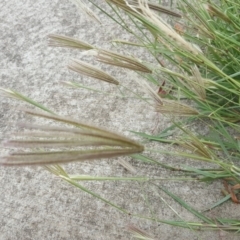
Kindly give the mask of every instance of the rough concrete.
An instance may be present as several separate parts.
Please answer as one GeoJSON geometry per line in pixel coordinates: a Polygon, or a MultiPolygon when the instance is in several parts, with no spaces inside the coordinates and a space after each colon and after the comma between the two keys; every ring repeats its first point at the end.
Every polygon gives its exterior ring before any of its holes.
{"type": "MultiPolygon", "coordinates": [[[[99,25],[87,18],[85,14],[79,13],[75,6],[66,0],[54,0],[50,1],[38,0],[34,1],[26,0],[1,0],[0,8],[0,86],[16,90],[47,106],[54,111],[63,115],[72,116],[77,119],[88,120],[98,125],[107,127],[135,138],[128,130],[143,131],[151,132],[156,126],[156,115],[144,103],[132,98],[125,99],[118,97],[119,93],[115,87],[89,79],[67,71],[65,67],[70,57],[82,57],[78,51],[66,49],[54,49],[47,46],[46,36],[50,33],[57,33],[77,37],[94,45],[113,49],[109,41],[115,38],[129,39],[129,36],[125,34],[108,19],[99,14],[103,24],[99,25]],[[83,90],[69,89],[59,83],[64,80],[74,80],[105,91],[111,95],[102,95],[83,90]]],[[[0,168],[0,240],[31,239],[37,240],[44,239],[131,239],[131,235],[126,230],[126,225],[132,223],[150,233],[157,239],[239,239],[239,237],[219,231],[213,232],[196,232],[143,220],[121,214],[116,210],[58,179],[40,167],[33,168],[26,167],[22,168],[0,168]]],[[[148,187],[148,185],[125,182],[91,182],[84,185],[132,212],[151,215],[146,204],[143,200],[144,194],[148,196],[150,205],[157,217],[164,219],[178,219],[175,213],[168,208],[161,200],[159,195],[168,202],[184,220],[197,220],[185,210],[164,194],[148,187]]],[[[162,184],[194,206],[200,211],[221,198],[221,183],[216,183],[209,185],[195,183],[163,182],[162,184]]],[[[65,167],[72,173],[113,176],[132,176],[117,163],[116,159],[69,164],[65,167]]],[[[16,122],[24,117],[16,109],[27,104],[1,97],[0,104],[0,139],[5,138],[8,133],[17,129],[16,122]]],[[[139,77],[133,72],[110,67],[105,69],[121,81],[121,83],[135,88],[134,79],[139,77]]],[[[238,207],[230,202],[207,214],[212,217],[226,217],[239,218],[238,207]]],[[[169,176],[165,170],[148,165],[131,162],[137,170],[137,175],[162,176],[169,176]]],[[[177,165],[188,162],[180,159],[158,156],[159,161],[177,165]]],[[[156,131],[163,129],[169,124],[169,120],[161,116],[156,131]]],[[[1,154],[5,153],[7,149],[1,149],[1,154]]],[[[144,57],[144,52],[139,52],[140,56],[144,57]]],[[[169,148],[164,145],[160,148],[169,148]]],[[[128,157],[124,159],[131,161],[128,157]]]]}

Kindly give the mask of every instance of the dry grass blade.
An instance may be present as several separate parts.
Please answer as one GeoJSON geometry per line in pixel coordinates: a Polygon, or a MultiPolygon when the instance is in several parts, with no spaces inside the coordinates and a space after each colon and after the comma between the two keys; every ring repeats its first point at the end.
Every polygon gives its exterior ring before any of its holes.
{"type": "Polygon", "coordinates": [[[163,100],[145,81],[140,82],[142,81],[138,82],[143,88],[147,94],[148,93],[151,96],[154,101],[155,104],[158,105],[162,105],[163,103],[162,99],[163,100]]]}
{"type": "Polygon", "coordinates": [[[20,151],[14,152],[9,155],[2,158],[1,165],[12,166],[19,165],[38,165],[55,164],[86,160],[106,158],[132,154],[141,152],[145,149],[141,145],[127,138],[100,128],[76,121],[72,119],[35,111],[25,110],[25,112],[31,115],[48,119],[74,126],[76,128],[57,127],[53,127],[28,124],[21,124],[25,128],[30,128],[31,131],[35,130],[35,132],[23,132],[22,134],[14,135],[16,139],[5,141],[4,144],[7,147],[12,147],[23,148],[28,151],[20,151]],[[42,151],[36,150],[40,147],[45,147],[42,151]]]}
{"type": "Polygon", "coordinates": [[[148,234],[148,233],[133,225],[128,225],[127,227],[129,231],[133,234],[134,234],[134,237],[138,239],[147,240],[154,240],[154,238],[148,234]]]}
{"type": "Polygon", "coordinates": [[[220,18],[227,22],[231,23],[231,21],[227,15],[226,15],[222,12],[212,5],[211,4],[207,4],[206,7],[209,13],[210,14],[212,15],[220,18]]]}
{"type": "Polygon", "coordinates": [[[136,174],[137,171],[136,170],[130,163],[122,159],[121,159],[117,162],[125,168],[125,169],[134,174],[136,174]]]}
{"type": "Polygon", "coordinates": [[[90,50],[95,48],[93,46],[89,44],[74,38],[70,37],[63,36],[55,34],[51,34],[47,36],[49,40],[48,43],[48,45],[54,47],[62,47],[75,48],[83,50],[90,50]]]}
{"type": "Polygon", "coordinates": [[[73,59],[72,60],[68,66],[69,69],[84,75],[94,78],[110,83],[117,85],[120,83],[114,78],[105,72],[91,65],[79,60],[73,59]]]}
{"type": "Polygon", "coordinates": [[[195,56],[198,56],[200,52],[198,47],[194,46],[190,43],[188,42],[179,34],[168,24],[159,16],[152,11],[151,10],[147,4],[146,0],[139,0],[139,8],[141,9],[141,13],[139,13],[140,15],[148,21],[152,23],[158,30],[156,33],[158,32],[162,34],[158,34],[161,39],[162,35],[164,35],[168,40],[170,39],[172,43],[179,46],[183,50],[195,56]]]}
{"type": "Polygon", "coordinates": [[[103,63],[129,69],[136,71],[139,71],[147,73],[153,73],[151,72],[153,71],[143,64],[138,60],[132,57],[122,55],[111,51],[101,50],[97,50],[98,55],[97,56],[97,60],[103,63]]]}
{"type": "MultiPolygon", "coordinates": [[[[129,12],[133,11],[131,7],[132,5],[140,11],[140,9],[138,9],[138,0],[106,0],[106,2],[114,4],[119,7],[123,9],[124,11],[128,11],[129,12]]],[[[177,13],[158,4],[152,3],[147,2],[148,6],[151,10],[155,10],[155,11],[164,13],[170,15],[170,16],[179,17],[179,18],[182,17],[181,15],[177,13]]]]}

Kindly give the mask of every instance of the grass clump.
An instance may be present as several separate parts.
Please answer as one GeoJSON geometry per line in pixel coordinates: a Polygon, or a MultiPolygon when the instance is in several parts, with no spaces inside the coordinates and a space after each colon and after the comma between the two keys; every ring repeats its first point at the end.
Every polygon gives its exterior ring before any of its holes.
{"type": "MultiPolygon", "coordinates": [[[[240,228],[240,221],[233,219],[213,219],[196,210],[177,196],[155,182],[157,180],[193,180],[211,182],[218,180],[223,181],[225,197],[206,209],[211,209],[231,199],[234,203],[240,203],[238,196],[240,185],[240,168],[239,164],[240,148],[240,130],[239,126],[240,114],[240,54],[239,33],[240,27],[239,10],[240,6],[238,1],[193,1],[184,0],[178,1],[178,12],[174,11],[144,0],[128,1],[105,0],[115,14],[113,16],[93,1],[89,1],[124,29],[135,37],[136,41],[132,42],[117,40],[118,44],[128,44],[129,46],[145,48],[152,55],[152,60],[147,62],[137,58],[98,48],[80,40],[58,35],[49,35],[49,45],[56,47],[67,47],[92,52],[98,62],[135,71],[146,80],[140,83],[151,99],[151,102],[147,101],[159,113],[172,116],[172,125],[156,135],[147,134],[143,132],[134,132],[147,141],[155,141],[179,146],[176,151],[166,151],[146,148],[147,152],[152,152],[181,157],[210,164],[215,167],[202,169],[190,167],[175,168],[144,155],[139,154],[145,149],[142,145],[117,134],[85,124],[58,116],[46,108],[14,91],[1,89],[4,93],[25,101],[52,114],[40,113],[27,110],[28,114],[70,124],[75,128],[63,128],[29,125],[23,126],[35,130],[27,134],[23,133],[20,139],[15,139],[5,142],[6,146],[23,147],[31,151],[13,153],[3,159],[2,164],[9,165],[54,164],[46,167],[49,171],[65,180],[71,184],[124,212],[130,214],[126,210],[90,191],[77,182],[81,180],[117,180],[148,181],[149,185],[159,191],[165,193],[202,221],[201,222],[175,221],[162,220],[155,217],[132,215],[149,220],[192,229],[224,230],[239,232],[240,228]],[[70,176],[59,164],[74,161],[120,156],[131,155],[133,159],[146,163],[155,164],[170,170],[178,170],[185,174],[183,178],[166,179],[143,177],[118,178],[112,177],[70,176]],[[208,129],[208,134],[202,135],[201,131],[197,132],[186,126],[196,123],[200,123],[208,129]],[[34,151],[38,147],[78,148],[69,150],[34,151]],[[182,133],[169,138],[175,130],[182,133]],[[181,120],[175,121],[173,116],[182,116],[181,120]],[[170,20],[166,22],[164,14],[170,15],[170,20]],[[164,82],[160,81],[159,75],[165,78],[164,82]]],[[[101,70],[80,60],[72,60],[68,67],[74,71],[116,85],[121,85],[117,80],[101,70]]],[[[145,238],[150,239],[149,235],[134,227],[130,227],[132,231],[145,238]]],[[[81,9],[87,9],[78,1],[74,1],[81,5],[81,9]]],[[[99,19],[88,10],[95,19],[99,19]]],[[[68,84],[77,87],[77,84],[68,84]]]]}

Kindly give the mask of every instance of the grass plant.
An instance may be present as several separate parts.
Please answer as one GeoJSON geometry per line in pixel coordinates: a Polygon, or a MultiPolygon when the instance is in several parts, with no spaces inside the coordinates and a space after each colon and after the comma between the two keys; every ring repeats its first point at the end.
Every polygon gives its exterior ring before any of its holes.
{"type": "MultiPolygon", "coordinates": [[[[240,187],[240,167],[239,163],[240,149],[240,130],[239,126],[240,114],[240,51],[239,36],[240,24],[239,13],[240,5],[237,0],[199,1],[178,0],[177,11],[165,8],[158,4],[143,0],[129,1],[105,0],[114,14],[108,12],[95,1],[89,0],[89,2],[135,37],[135,43],[119,39],[114,41],[120,44],[126,44],[135,48],[144,48],[150,53],[152,58],[149,62],[138,58],[98,48],[80,40],[69,37],[57,35],[49,35],[49,45],[55,47],[67,47],[87,51],[100,63],[133,70],[146,80],[140,82],[140,86],[145,90],[149,97],[145,104],[153,106],[155,110],[161,114],[168,115],[173,125],[156,135],[147,134],[143,132],[133,132],[145,140],[171,144],[176,146],[176,151],[167,151],[145,148],[145,153],[142,145],[120,135],[92,126],[56,115],[45,107],[22,95],[12,90],[0,89],[5,95],[26,101],[48,113],[25,110],[27,114],[52,120],[70,125],[75,128],[41,126],[24,124],[24,128],[30,128],[31,132],[24,132],[18,137],[4,142],[5,146],[26,148],[31,151],[17,152],[3,158],[1,165],[24,165],[39,164],[44,165],[47,170],[80,189],[107,203],[125,213],[130,214],[127,210],[111,202],[80,185],[78,181],[103,180],[115,180],[146,182],[158,192],[164,192],[201,221],[192,223],[186,220],[174,221],[159,219],[153,216],[142,216],[132,213],[131,215],[145,219],[191,229],[224,230],[238,233],[240,229],[240,221],[235,219],[209,218],[204,213],[198,211],[167,189],[163,188],[157,181],[202,181],[207,182],[222,181],[224,189],[225,196],[213,205],[204,210],[212,209],[229,200],[239,204],[238,194],[240,187]],[[168,170],[182,172],[183,176],[171,178],[135,177],[95,177],[69,174],[58,164],[73,161],[96,159],[106,157],[114,157],[122,155],[131,155],[134,160],[158,166],[168,170]],[[214,167],[201,169],[188,166],[177,168],[160,162],[148,156],[147,152],[178,156],[208,164],[214,167]],[[194,124],[203,124],[207,129],[207,134],[194,131],[189,126],[194,124]],[[182,116],[176,120],[175,116],[182,116]],[[59,148],[53,152],[52,148],[59,148]],[[46,151],[46,147],[52,150],[46,151]]],[[[116,85],[120,84],[117,80],[101,70],[80,60],[73,60],[68,67],[72,70],[116,85]]],[[[129,228],[143,239],[151,239],[148,234],[133,226],[129,228]]],[[[79,0],[74,2],[89,14],[96,20],[101,21],[79,0]]],[[[85,87],[76,83],[66,82],[69,86],[78,87],[85,87]]]]}

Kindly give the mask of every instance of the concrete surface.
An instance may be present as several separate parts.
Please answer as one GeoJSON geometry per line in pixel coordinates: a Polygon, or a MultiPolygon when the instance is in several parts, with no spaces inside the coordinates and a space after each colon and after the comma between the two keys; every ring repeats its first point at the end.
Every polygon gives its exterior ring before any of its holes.
{"type": "MultiPolygon", "coordinates": [[[[34,1],[26,0],[0,0],[0,86],[16,90],[47,106],[56,112],[79,119],[90,121],[98,125],[107,127],[135,138],[128,130],[143,131],[151,132],[155,127],[157,116],[144,103],[132,98],[124,99],[115,96],[119,94],[116,87],[87,78],[68,71],[65,67],[71,57],[81,58],[81,54],[77,50],[61,49],[55,49],[47,46],[46,36],[51,33],[57,33],[75,37],[104,48],[113,49],[109,41],[115,38],[129,39],[128,35],[124,33],[111,21],[97,11],[103,23],[99,25],[87,18],[85,14],[79,12],[73,4],[66,0],[54,0],[50,1],[38,0],[34,1]],[[86,90],[65,88],[60,82],[64,80],[74,80],[110,93],[110,96],[98,94],[86,90]]],[[[124,215],[103,203],[58,179],[40,167],[8,168],[0,167],[0,240],[55,239],[95,239],[99,240],[124,239],[133,238],[126,230],[126,225],[132,223],[148,232],[157,239],[165,240],[170,239],[239,239],[239,237],[221,231],[211,232],[197,232],[142,220],[124,215]]],[[[131,212],[150,214],[143,197],[147,195],[153,211],[160,219],[178,219],[175,213],[162,202],[159,195],[176,210],[183,219],[192,220],[196,219],[168,197],[155,189],[150,189],[146,183],[142,185],[129,182],[88,182],[83,185],[126,208],[131,212]]],[[[221,198],[221,183],[216,183],[209,185],[196,183],[162,182],[167,188],[177,194],[200,211],[221,198]]],[[[69,164],[65,167],[72,173],[113,176],[132,176],[118,164],[117,159],[97,161],[69,164]]],[[[0,139],[4,138],[12,131],[17,130],[16,122],[24,117],[15,109],[20,106],[27,106],[27,104],[0,97],[0,139]]],[[[136,88],[134,81],[138,76],[134,73],[116,68],[102,66],[110,73],[117,78],[123,84],[136,88]]],[[[207,216],[216,217],[234,217],[239,219],[239,206],[229,203],[211,211],[207,216]]],[[[137,175],[160,176],[170,176],[165,170],[148,165],[139,164],[126,157],[137,169],[137,175]]],[[[158,156],[159,161],[175,165],[190,163],[180,159],[158,156]]],[[[165,128],[169,123],[169,119],[159,116],[157,131],[165,128]]],[[[139,57],[145,57],[144,52],[138,52],[139,57]]],[[[151,144],[165,149],[170,147],[165,145],[160,146],[151,144]]],[[[5,154],[7,150],[2,148],[0,154],[5,154]]]]}

